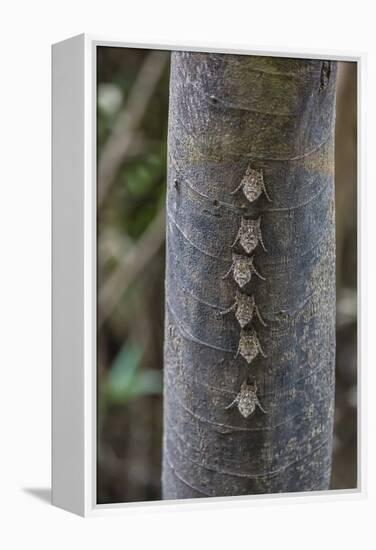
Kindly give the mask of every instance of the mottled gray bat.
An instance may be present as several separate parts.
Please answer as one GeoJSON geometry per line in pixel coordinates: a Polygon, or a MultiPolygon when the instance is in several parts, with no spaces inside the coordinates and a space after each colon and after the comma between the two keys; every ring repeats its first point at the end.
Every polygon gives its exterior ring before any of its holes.
{"type": "Polygon", "coordinates": [[[269,202],[272,202],[266,190],[262,170],[254,170],[249,165],[239,185],[231,194],[236,194],[241,188],[244,195],[247,199],[251,203],[258,199],[263,191],[266,197],[269,202]]]}
{"type": "Polygon", "coordinates": [[[239,240],[239,242],[247,254],[251,253],[257,246],[259,242],[266,253],[267,251],[262,238],[261,227],[261,217],[257,218],[259,219],[254,220],[250,219],[242,218],[241,224],[235,239],[231,247],[234,247],[239,240]]]}
{"type": "Polygon", "coordinates": [[[226,274],[221,278],[226,279],[232,271],[233,277],[237,284],[242,288],[251,281],[252,275],[255,274],[262,280],[267,280],[255,269],[253,262],[253,257],[244,256],[233,252],[232,257],[232,264],[230,268],[226,274]]]}
{"type": "Polygon", "coordinates": [[[237,289],[234,303],[227,309],[221,312],[220,311],[220,315],[225,315],[231,312],[235,311],[235,316],[239,323],[242,329],[246,326],[251,322],[253,318],[255,313],[263,326],[267,326],[262,318],[258,308],[255,302],[254,295],[250,296],[241,292],[237,289]]]}
{"type": "Polygon", "coordinates": [[[245,358],[249,365],[260,352],[264,357],[267,357],[263,351],[256,332],[252,326],[247,328],[241,329],[239,343],[237,352],[235,358],[240,354],[245,358]]]}
{"type": "Polygon", "coordinates": [[[255,412],[256,407],[258,406],[264,414],[267,414],[263,408],[257,396],[257,386],[255,380],[252,384],[248,384],[246,379],[241,386],[240,391],[236,397],[225,409],[226,410],[231,408],[236,405],[237,405],[239,411],[244,418],[246,418],[255,412]]]}

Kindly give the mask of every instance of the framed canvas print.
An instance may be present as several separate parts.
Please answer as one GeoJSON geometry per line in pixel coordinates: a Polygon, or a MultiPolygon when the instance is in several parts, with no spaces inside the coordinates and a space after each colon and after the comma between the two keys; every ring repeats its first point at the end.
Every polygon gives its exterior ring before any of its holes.
{"type": "Polygon", "coordinates": [[[53,487],[53,504],[82,515],[105,513],[114,508],[151,504],[204,506],[211,501],[243,500],[248,505],[261,498],[286,499],[348,498],[364,491],[364,471],[361,387],[364,379],[360,364],[359,293],[362,288],[360,262],[361,151],[364,56],[329,52],[261,51],[208,46],[128,44],[81,35],[53,45],[53,487]]]}

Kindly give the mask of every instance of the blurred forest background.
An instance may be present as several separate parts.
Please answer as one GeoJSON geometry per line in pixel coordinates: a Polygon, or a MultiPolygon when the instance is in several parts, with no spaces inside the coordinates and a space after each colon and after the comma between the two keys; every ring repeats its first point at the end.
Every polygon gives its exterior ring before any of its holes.
{"type": "MultiPolygon", "coordinates": [[[[160,500],[162,428],[162,372],[163,364],[165,228],[164,211],[166,184],[167,127],[170,53],[152,50],[99,47],[97,51],[97,85],[98,261],[97,265],[98,293],[98,343],[97,347],[98,413],[97,502],[102,503],[160,500]]],[[[356,144],[357,140],[356,77],[356,63],[340,63],[337,90],[336,157],[337,295],[337,358],[336,407],[332,489],[356,488],[357,451],[357,317],[356,144]]]]}

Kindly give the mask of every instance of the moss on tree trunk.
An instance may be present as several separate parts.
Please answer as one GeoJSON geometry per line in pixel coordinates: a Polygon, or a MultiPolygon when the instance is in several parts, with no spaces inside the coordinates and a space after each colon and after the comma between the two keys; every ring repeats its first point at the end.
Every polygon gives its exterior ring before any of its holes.
{"type": "Polygon", "coordinates": [[[173,52],[171,69],[168,159],[165,366],[163,495],[164,499],[238,495],[328,489],[330,479],[334,401],[335,318],[334,165],[334,122],[336,66],[334,62],[239,55],[173,52]],[[250,334],[251,328],[241,329],[236,306],[236,293],[253,297],[265,326],[257,315],[246,315],[264,354],[248,339],[237,355],[241,334],[250,334]],[[245,382],[257,384],[257,397],[266,414],[258,407],[245,418],[236,405],[228,409],[245,382]],[[245,252],[241,239],[232,247],[244,220],[259,220],[264,249],[256,232],[254,253],[245,252]],[[264,180],[265,188],[257,199],[250,202],[239,185],[247,171],[264,180]],[[258,271],[241,287],[234,279],[233,259],[253,257],[253,267],[258,271]],[[245,351],[255,356],[248,364],[245,351]]]}

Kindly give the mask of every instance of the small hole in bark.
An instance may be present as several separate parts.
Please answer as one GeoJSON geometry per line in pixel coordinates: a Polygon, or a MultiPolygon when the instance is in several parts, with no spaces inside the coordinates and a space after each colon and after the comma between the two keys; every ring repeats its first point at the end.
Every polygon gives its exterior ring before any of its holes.
{"type": "Polygon", "coordinates": [[[210,100],[211,100],[213,104],[217,104],[218,103],[218,99],[213,95],[210,96],[210,100]]]}

